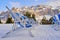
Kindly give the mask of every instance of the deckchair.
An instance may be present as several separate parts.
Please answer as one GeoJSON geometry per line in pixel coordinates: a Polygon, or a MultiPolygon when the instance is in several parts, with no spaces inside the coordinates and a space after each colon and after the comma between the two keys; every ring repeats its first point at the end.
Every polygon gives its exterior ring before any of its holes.
{"type": "Polygon", "coordinates": [[[57,14],[53,16],[53,20],[54,24],[53,27],[56,31],[60,30],[60,14],[57,14]]]}
{"type": "Polygon", "coordinates": [[[29,19],[27,17],[20,13],[13,13],[7,6],[5,7],[9,10],[10,14],[14,20],[14,23],[11,31],[7,32],[4,36],[1,37],[3,38],[7,37],[9,34],[15,31],[20,29],[23,30],[27,30],[32,38],[33,36],[31,31],[32,25],[33,24],[29,23],[29,19]],[[26,23],[24,23],[25,20],[26,23]],[[21,21],[20,22],[20,20],[21,20],[21,21]]]}

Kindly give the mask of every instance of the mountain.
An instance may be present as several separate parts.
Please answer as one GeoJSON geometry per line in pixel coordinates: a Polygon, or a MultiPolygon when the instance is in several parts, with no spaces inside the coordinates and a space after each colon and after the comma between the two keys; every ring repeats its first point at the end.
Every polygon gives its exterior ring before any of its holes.
{"type": "MultiPolygon", "coordinates": [[[[26,6],[19,8],[15,8],[14,6],[11,10],[13,11],[11,12],[17,13],[15,12],[25,14],[27,11],[31,13],[31,14],[35,14],[36,19],[38,15],[38,19],[42,18],[39,16],[45,15],[49,15],[54,16],[56,14],[60,13],[60,6],[57,6],[57,8],[53,8],[52,6],[46,5],[37,5],[35,6],[29,6],[31,7],[26,6]]],[[[1,12],[0,15],[4,15],[2,16],[7,15],[3,18],[1,19],[6,20],[7,19],[9,15],[9,11],[8,10],[5,12],[1,12]]]]}

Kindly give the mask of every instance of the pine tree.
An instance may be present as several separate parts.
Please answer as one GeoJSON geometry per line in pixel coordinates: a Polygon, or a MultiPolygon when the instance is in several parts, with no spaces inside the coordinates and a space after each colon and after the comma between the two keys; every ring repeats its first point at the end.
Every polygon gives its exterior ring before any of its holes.
{"type": "Polygon", "coordinates": [[[6,22],[7,23],[14,23],[12,19],[12,17],[8,17],[8,18],[6,22]]]}
{"type": "Polygon", "coordinates": [[[26,14],[23,14],[29,18],[31,18],[31,13],[30,12],[26,12],[26,14]]]}
{"type": "Polygon", "coordinates": [[[32,14],[32,18],[36,21],[35,16],[35,14],[32,14]]]}
{"type": "Polygon", "coordinates": [[[53,23],[54,25],[53,18],[52,16],[49,20],[49,21],[52,25],[53,23]]]}
{"type": "Polygon", "coordinates": [[[42,24],[46,24],[46,20],[47,22],[45,15],[41,21],[42,24]]]}
{"type": "Polygon", "coordinates": [[[2,23],[0,19],[0,25],[2,23]]]}

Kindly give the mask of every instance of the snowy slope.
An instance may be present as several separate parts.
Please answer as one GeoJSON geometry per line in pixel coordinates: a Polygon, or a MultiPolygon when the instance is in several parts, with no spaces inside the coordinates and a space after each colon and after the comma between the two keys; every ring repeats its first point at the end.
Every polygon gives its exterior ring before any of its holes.
{"type": "Polygon", "coordinates": [[[9,31],[12,30],[12,25],[14,24],[0,24],[0,37],[9,31]]]}
{"type": "MultiPolygon", "coordinates": [[[[28,31],[26,30],[21,30],[23,31],[19,30],[18,30],[9,34],[6,38],[0,38],[0,39],[1,40],[60,40],[60,31],[53,30],[55,29],[51,27],[53,26],[51,25],[40,25],[34,24],[36,25],[32,25],[34,26],[31,30],[31,31],[34,36],[35,37],[32,37],[30,36],[28,31]]],[[[0,23],[0,37],[2,36],[7,32],[12,29],[12,24],[6,24],[8,25],[4,24],[2,25],[4,25],[3,27],[0,23]]]]}

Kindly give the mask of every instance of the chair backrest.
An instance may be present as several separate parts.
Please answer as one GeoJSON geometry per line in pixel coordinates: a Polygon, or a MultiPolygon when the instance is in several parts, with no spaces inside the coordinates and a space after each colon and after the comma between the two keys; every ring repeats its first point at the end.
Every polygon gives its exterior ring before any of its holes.
{"type": "Polygon", "coordinates": [[[60,23],[60,14],[55,14],[57,15],[53,16],[53,22],[56,23],[60,23]]]}
{"type": "Polygon", "coordinates": [[[14,22],[21,26],[22,27],[24,27],[24,24],[28,29],[28,27],[32,27],[30,23],[29,25],[29,21],[28,18],[23,15],[23,13],[21,16],[21,13],[13,13],[12,10],[10,10],[6,5],[6,8],[10,11],[10,15],[14,18],[14,22]],[[23,24],[24,20],[26,20],[26,21],[25,25],[24,22],[23,24]],[[19,21],[22,19],[22,22],[19,21]],[[20,20],[20,18],[21,18],[21,19],[20,20]],[[15,22],[16,21],[18,22],[15,22]]]}

